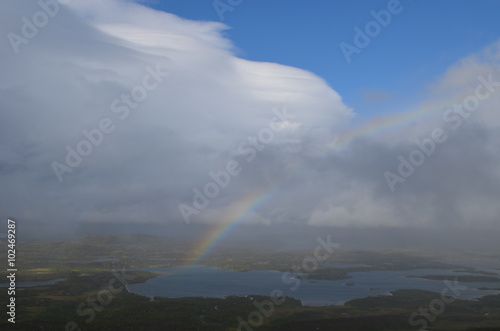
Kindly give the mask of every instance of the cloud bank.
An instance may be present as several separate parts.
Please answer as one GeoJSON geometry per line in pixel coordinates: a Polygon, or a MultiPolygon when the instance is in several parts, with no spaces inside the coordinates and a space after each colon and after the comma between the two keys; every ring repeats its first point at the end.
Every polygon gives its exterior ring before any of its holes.
{"type": "Polygon", "coordinates": [[[1,216],[48,223],[54,226],[84,222],[184,223],[179,205],[195,208],[189,220],[194,223],[216,223],[228,217],[238,217],[262,196],[266,200],[246,213],[243,222],[268,224],[295,223],[317,226],[382,227],[476,226],[498,228],[500,187],[500,147],[498,102],[500,94],[500,42],[457,63],[429,86],[428,98],[415,108],[374,120],[385,125],[367,123],[364,128],[375,127],[372,131],[349,127],[353,112],[324,80],[307,71],[272,63],[259,63],[236,58],[231,41],[224,37],[225,26],[220,23],[191,21],[125,1],[8,1],[0,3],[0,68],[0,176],[2,187],[0,194],[1,216]],[[399,157],[407,158],[417,147],[415,140],[427,140],[438,127],[447,136],[411,175],[396,183],[392,192],[384,174],[388,171],[398,175],[399,157]],[[230,182],[220,184],[217,194],[209,189],[208,205],[198,208],[193,204],[197,192],[207,195],[203,188],[221,171],[228,171],[228,164],[232,164],[230,182]],[[481,82],[478,77],[492,82],[480,90],[491,94],[463,116],[452,107],[472,94],[481,82]],[[452,116],[461,116],[460,127],[452,120],[452,116]],[[339,137],[350,137],[346,143],[338,144],[339,137]]]}

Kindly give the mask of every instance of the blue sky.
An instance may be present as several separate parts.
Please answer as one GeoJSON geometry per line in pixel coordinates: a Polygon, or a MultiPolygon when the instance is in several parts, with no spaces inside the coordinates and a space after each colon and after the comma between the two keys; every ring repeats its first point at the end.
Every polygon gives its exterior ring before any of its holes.
{"type": "MultiPolygon", "coordinates": [[[[402,11],[396,15],[391,15],[391,22],[381,30],[361,52],[352,56],[352,62],[348,64],[339,46],[342,41],[353,45],[354,25],[362,28],[373,19],[369,12],[387,9],[389,1],[328,1],[314,0],[304,1],[294,0],[248,1],[244,0],[232,10],[223,14],[223,22],[231,28],[226,33],[238,49],[237,55],[248,60],[279,63],[309,70],[323,78],[340,94],[347,105],[353,108],[361,119],[383,114],[405,111],[425,95],[429,86],[452,65],[462,58],[477,51],[497,40],[499,36],[498,14],[500,10],[500,2],[492,0],[470,1],[422,1],[400,0],[402,11]]],[[[221,21],[211,1],[162,0],[149,2],[149,6],[189,19],[198,20],[221,21]]]]}

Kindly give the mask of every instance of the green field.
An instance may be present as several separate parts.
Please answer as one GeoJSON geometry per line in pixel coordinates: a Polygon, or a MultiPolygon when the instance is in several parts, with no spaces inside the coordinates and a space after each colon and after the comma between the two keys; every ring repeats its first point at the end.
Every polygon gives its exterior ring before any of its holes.
{"type": "MultiPolygon", "coordinates": [[[[178,299],[156,298],[152,301],[148,298],[129,293],[123,285],[144,281],[156,275],[151,272],[137,270],[146,267],[163,267],[188,263],[185,258],[192,255],[190,242],[150,236],[131,235],[91,237],[79,240],[55,242],[21,242],[18,246],[18,281],[38,281],[61,278],[65,279],[51,286],[25,288],[16,290],[16,322],[15,329],[5,318],[0,321],[0,330],[216,330],[237,330],[239,323],[252,321],[245,330],[419,330],[425,321],[429,330],[500,330],[500,295],[484,297],[476,301],[455,300],[444,305],[443,312],[435,313],[439,306],[430,307],[431,303],[440,299],[440,294],[417,290],[398,290],[391,295],[353,300],[342,306],[303,307],[298,299],[287,298],[275,303],[276,298],[260,296],[217,298],[182,298],[178,299]],[[412,313],[418,313],[410,321],[412,313]],[[256,306],[264,307],[260,312],[256,306]]],[[[308,251],[269,253],[269,246],[251,250],[247,247],[223,247],[204,262],[209,265],[238,270],[265,269],[290,270],[291,266],[312,253],[308,251]]],[[[338,249],[329,259],[328,263],[353,263],[374,265],[370,270],[405,270],[417,267],[442,268],[457,268],[455,266],[439,263],[423,253],[395,251],[363,251],[338,249]]],[[[346,279],[346,272],[362,268],[348,269],[322,268],[308,276],[313,279],[346,279]]]]}

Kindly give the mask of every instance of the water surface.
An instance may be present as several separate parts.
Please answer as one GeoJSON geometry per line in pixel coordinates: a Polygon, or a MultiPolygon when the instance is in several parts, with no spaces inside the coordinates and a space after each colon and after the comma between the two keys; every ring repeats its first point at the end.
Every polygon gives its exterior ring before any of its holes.
{"type": "MultiPolygon", "coordinates": [[[[174,298],[189,297],[211,297],[220,298],[229,296],[262,295],[269,296],[273,290],[281,290],[285,295],[299,299],[305,305],[341,305],[352,299],[383,295],[391,295],[390,291],[401,289],[418,289],[436,292],[438,298],[440,293],[446,286],[444,281],[407,277],[411,276],[440,275],[449,275],[451,281],[458,275],[478,275],[469,272],[445,269],[423,269],[399,271],[366,271],[349,273],[353,278],[341,280],[316,280],[298,279],[292,274],[269,270],[256,270],[241,272],[226,270],[203,266],[178,266],[165,268],[152,268],[144,269],[159,273],[159,276],[143,283],[127,285],[127,289],[131,292],[153,298],[154,296],[174,298]]],[[[500,282],[464,282],[459,285],[468,287],[456,298],[463,299],[470,299],[477,298],[490,294],[500,294],[498,290],[481,290],[477,288],[500,288],[500,282]]]]}
{"type": "MultiPolygon", "coordinates": [[[[56,279],[47,281],[33,282],[16,282],[16,288],[32,287],[39,286],[47,286],[52,285],[60,281],[65,280],[62,278],[60,279],[56,279]]],[[[0,288],[8,288],[10,285],[10,283],[0,283],[0,288]]]]}

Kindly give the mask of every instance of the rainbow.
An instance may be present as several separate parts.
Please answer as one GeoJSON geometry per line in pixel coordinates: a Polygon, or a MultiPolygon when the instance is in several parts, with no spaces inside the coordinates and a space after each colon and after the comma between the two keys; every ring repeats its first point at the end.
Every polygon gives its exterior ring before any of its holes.
{"type": "Polygon", "coordinates": [[[214,225],[212,229],[206,234],[200,242],[189,260],[191,260],[191,265],[197,265],[217,247],[219,243],[223,241],[227,236],[233,232],[240,223],[245,220],[245,218],[251,210],[256,210],[266,202],[271,199],[278,190],[269,189],[269,187],[276,187],[276,185],[271,185],[265,189],[253,190],[229,206],[225,211],[221,221],[214,225]]]}
{"type": "Polygon", "coordinates": [[[400,131],[406,128],[417,120],[421,122],[430,121],[442,116],[445,105],[444,103],[441,107],[427,107],[399,114],[393,114],[382,117],[378,117],[374,118],[365,124],[358,128],[354,128],[343,132],[335,139],[331,143],[327,144],[330,150],[335,150],[346,146],[357,138],[366,137],[371,138],[389,132],[400,131]]]}
{"type": "MultiPolygon", "coordinates": [[[[190,258],[192,265],[197,265],[205,258],[230,234],[235,230],[237,226],[243,222],[245,218],[251,211],[256,210],[270,200],[276,195],[287,180],[293,178],[301,169],[296,169],[284,179],[263,189],[251,191],[239,199],[225,210],[222,220],[215,224],[211,230],[203,236],[190,258]]],[[[443,108],[427,107],[421,109],[400,114],[395,114],[373,119],[363,126],[344,131],[332,142],[325,144],[327,151],[338,150],[343,148],[356,139],[362,137],[372,137],[385,132],[402,130],[412,123],[417,119],[421,121],[432,120],[442,115],[445,104],[443,108]]]]}

